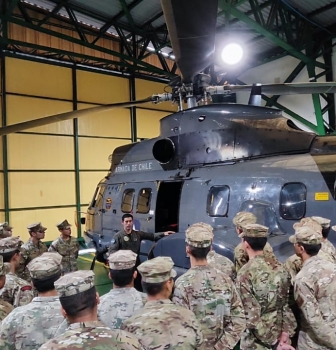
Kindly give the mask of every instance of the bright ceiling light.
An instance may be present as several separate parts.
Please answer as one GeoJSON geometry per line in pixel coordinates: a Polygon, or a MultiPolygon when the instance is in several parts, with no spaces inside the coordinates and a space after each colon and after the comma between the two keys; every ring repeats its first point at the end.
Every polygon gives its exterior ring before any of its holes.
{"type": "Polygon", "coordinates": [[[243,55],[243,51],[242,47],[238,44],[234,43],[229,43],[231,44],[226,45],[223,50],[221,56],[223,60],[226,64],[233,65],[238,63],[242,59],[243,55]]]}

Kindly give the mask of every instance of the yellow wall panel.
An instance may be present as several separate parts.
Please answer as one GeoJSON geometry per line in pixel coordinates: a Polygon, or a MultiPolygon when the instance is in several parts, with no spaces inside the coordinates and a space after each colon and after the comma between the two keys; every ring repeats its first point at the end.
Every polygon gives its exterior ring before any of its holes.
{"type": "Polygon", "coordinates": [[[77,73],[77,93],[78,101],[87,102],[106,104],[117,102],[123,102],[129,100],[129,82],[127,78],[118,77],[96,73],[78,70],[77,73]]]}
{"type": "Polygon", "coordinates": [[[83,138],[85,137],[79,139],[79,159],[80,169],[93,169],[91,170],[100,169],[106,169],[106,173],[110,167],[110,164],[107,157],[111,154],[116,147],[130,143],[130,141],[125,140],[105,139],[83,138]]]}
{"type": "Polygon", "coordinates": [[[75,174],[68,172],[34,172],[28,173],[18,172],[9,173],[9,202],[10,208],[31,207],[53,206],[64,205],[71,205],[75,204],[75,174]]]}
{"type": "Polygon", "coordinates": [[[6,87],[8,92],[27,94],[38,96],[59,98],[72,100],[72,72],[70,68],[60,67],[54,65],[13,58],[6,58],[6,87]]]}
{"type": "MultiPolygon", "coordinates": [[[[72,111],[73,107],[72,103],[59,101],[25,97],[19,96],[7,95],[7,123],[8,125],[39,118],[70,111],[72,111]]],[[[51,133],[72,134],[73,132],[73,120],[68,120],[66,121],[53,123],[40,127],[28,129],[27,131],[51,133]]]]}
{"type": "MultiPolygon", "coordinates": [[[[100,136],[116,137],[127,138],[131,138],[130,109],[117,109],[108,112],[96,113],[98,114],[92,113],[92,115],[83,117],[78,119],[78,131],[79,135],[100,136]]],[[[83,104],[79,104],[77,109],[84,109],[94,107],[94,105],[83,104]]]]}
{"type": "MultiPolygon", "coordinates": [[[[0,172],[0,209],[4,209],[4,176],[2,172],[0,172]]],[[[2,221],[0,220],[0,222],[4,222],[2,221]]]]}
{"type": "Polygon", "coordinates": [[[138,108],[136,113],[137,117],[137,138],[151,138],[159,136],[160,132],[160,119],[161,119],[169,114],[169,112],[164,112],[142,109],[138,108]]]}
{"type": "Polygon", "coordinates": [[[51,241],[55,239],[59,236],[59,232],[56,227],[56,224],[65,219],[67,219],[72,225],[72,235],[77,238],[77,230],[74,224],[74,213],[76,209],[75,207],[72,208],[44,209],[33,210],[19,211],[14,211],[10,213],[10,223],[14,226],[13,233],[15,235],[19,235],[23,241],[27,241],[29,237],[29,234],[26,227],[31,223],[36,222],[40,222],[47,228],[46,235],[44,241],[51,241]]]}
{"type": "MultiPolygon", "coordinates": [[[[138,100],[143,99],[152,95],[157,94],[164,93],[164,90],[167,84],[141,79],[135,79],[136,93],[136,99],[138,100]]],[[[177,104],[172,105],[171,101],[166,101],[168,102],[163,102],[159,104],[147,103],[140,106],[147,108],[153,109],[164,110],[172,112],[176,112],[178,108],[177,104]]],[[[171,91],[170,87],[167,91],[171,91]]]]}
{"type": "Polygon", "coordinates": [[[0,212],[0,222],[4,222],[5,220],[5,213],[4,212],[0,212]]]}
{"type": "Polygon", "coordinates": [[[3,170],[3,147],[2,149],[3,145],[2,142],[2,138],[0,138],[0,170],[3,170]]]}
{"type": "Polygon", "coordinates": [[[95,192],[95,190],[99,182],[107,175],[107,171],[105,172],[80,172],[81,194],[81,203],[83,204],[87,204],[86,208],[91,201],[95,192]]]}
{"type": "Polygon", "coordinates": [[[34,169],[57,170],[74,169],[74,141],[72,137],[64,136],[34,135],[26,134],[12,134],[8,136],[8,167],[10,170],[17,169],[34,169]]]}

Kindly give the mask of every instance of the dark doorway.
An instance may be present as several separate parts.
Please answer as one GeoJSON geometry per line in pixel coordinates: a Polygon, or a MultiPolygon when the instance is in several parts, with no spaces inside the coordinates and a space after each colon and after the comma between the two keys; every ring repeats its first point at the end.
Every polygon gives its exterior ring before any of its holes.
{"type": "Polygon", "coordinates": [[[159,188],[157,198],[156,209],[155,222],[156,232],[161,232],[169,230],[177,232],[178,230],[179,208],[180,198],[183,181],[177,182],[162,182],[159,188]]]}

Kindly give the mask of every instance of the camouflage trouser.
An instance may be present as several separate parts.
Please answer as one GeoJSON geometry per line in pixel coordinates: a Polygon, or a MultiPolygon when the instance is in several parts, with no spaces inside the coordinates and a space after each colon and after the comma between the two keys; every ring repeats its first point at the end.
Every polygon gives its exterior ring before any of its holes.
{"type": "Polygon", "coordinates": [[[316,344],[310,337],[306,332],[300,331],[299,334],[297,349],[298,350],[328,350],[329,348],[316,344]]]}

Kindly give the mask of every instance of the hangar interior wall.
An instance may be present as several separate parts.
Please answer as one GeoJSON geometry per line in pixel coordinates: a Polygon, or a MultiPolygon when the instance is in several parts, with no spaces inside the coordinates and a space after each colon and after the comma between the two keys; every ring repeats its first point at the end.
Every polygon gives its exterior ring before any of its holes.
{"type": "MultiPolygon", "coordinates": [[[[29,223],[40,221],[48,228],[45,240],[49,242],[58,236],[56,224],[66,218],[73,224],[78,217],[76,211],[81,211],[83,216],[99,181],[106,175],[109,168],[108,157],[116,147],[132,142],[131,117],[131,109],[120,109],[110,112],[105,112],[67,121],[55,123],[9,135],[2,138],[0,145],[0,188],[3,193],[0,197],[0,222],[7,220],[14,226],[14,234],[25,240],[29,237],[26,227],[29,223]]],[[[2,125],[9,125],[50,115],[115,102],[130,101],[130,78],[61,65],[52,62],[44,63],[10,57],[2,57],[2,94],[1,105],[2,125]]],[[[149,104],[136,109],[136,122],[134,126],[137,140],[158,136],[160,119],[176,109],[168,103],[157,106],[149,104]]],[[[155,93],[162,92],[165,84],[136,78],[136,98],[140,99],[155,93]]],[[[82,228],[78,225],[77,232],[80,237],[82,228]]],[[[72,227],[75,235],[76,227],[72,227]]]]}

